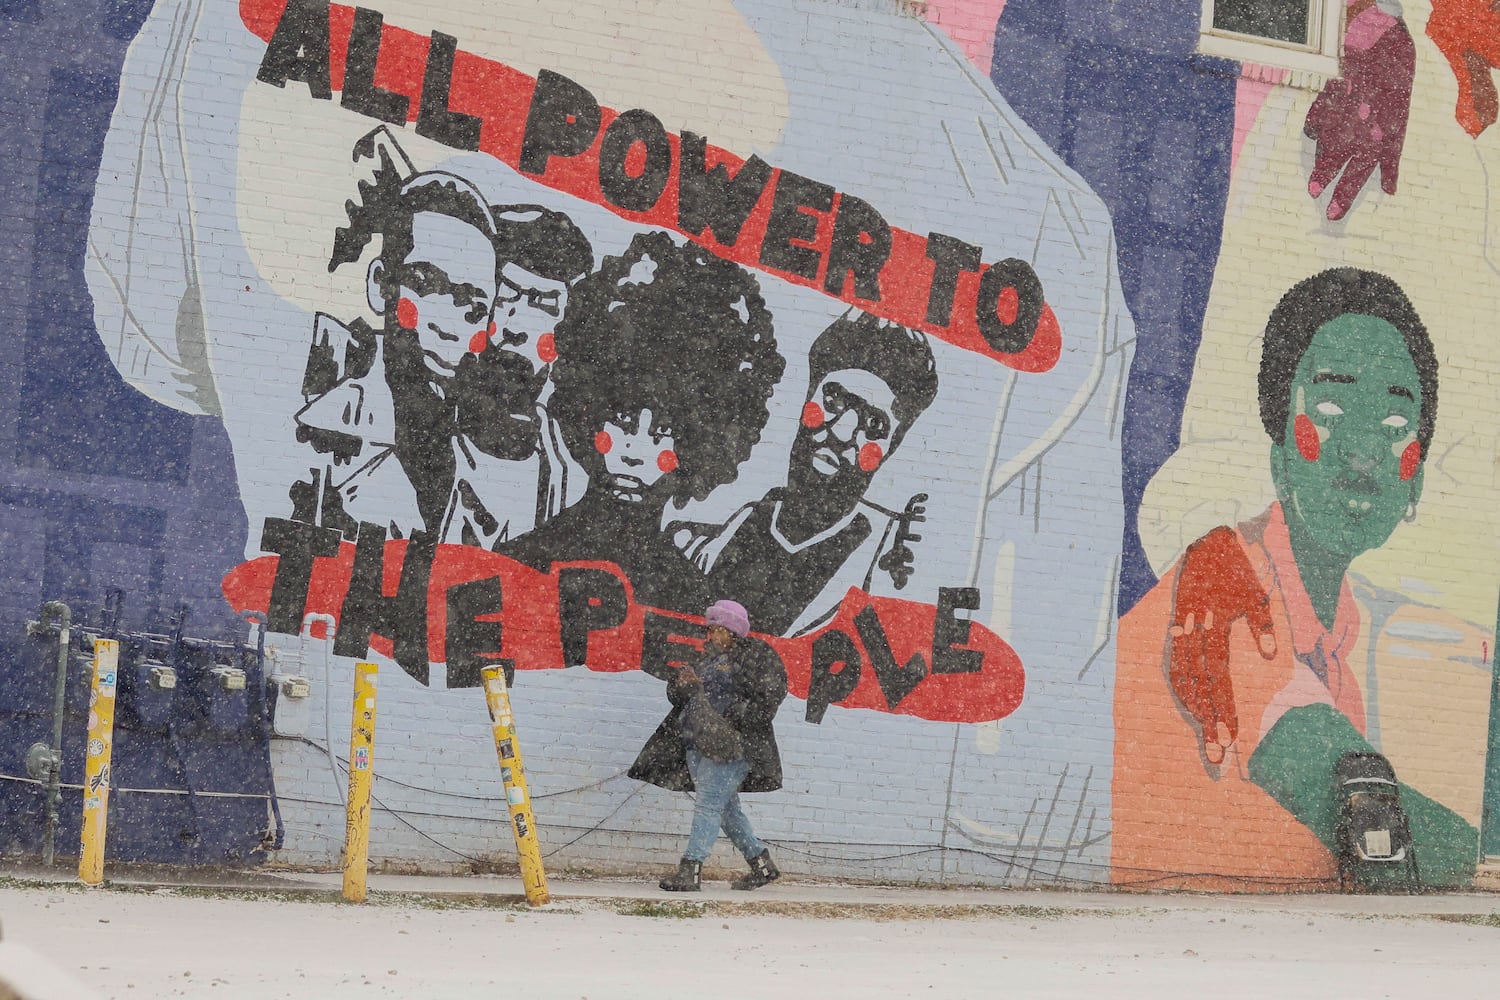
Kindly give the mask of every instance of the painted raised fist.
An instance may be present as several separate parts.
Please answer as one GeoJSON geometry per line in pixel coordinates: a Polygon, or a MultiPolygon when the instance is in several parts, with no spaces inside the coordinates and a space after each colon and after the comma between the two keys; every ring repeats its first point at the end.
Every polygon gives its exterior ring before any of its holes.
{"type": "Polygon", "coordinates": [[[1415,67],[1415,45],[1403,21],[1383,11],[1373,0],[1352,0],[1347,7],[1351,16],[1346,30],[1341,76],[1328,82],[1315,100],[1305,120],[1304,134],[1316,142],[1315,162],[1308,183],[1309,194],[1316,200],[1342,171],[1326,209],[1329,220],[1340,220],[1378,165],[1382,191],[1394,195],[1407,124],[1415,67]]]}
{"type": "Polygon", "coordinates": [[[1261,656],[1270,661],[1276,654],[1277,646],[1267,595],[1233,529],[1220,526],[1189,546],[1182,560],[1174,589],[1168,678],[1175,695],[1200,732],[1205,762],[1215,766],[1223,762],[1225,751],[1238,737],[1238,720],[1229,662],[1230,629],[1235,621],[1245,619],[1256,639],[1261,656]]]}

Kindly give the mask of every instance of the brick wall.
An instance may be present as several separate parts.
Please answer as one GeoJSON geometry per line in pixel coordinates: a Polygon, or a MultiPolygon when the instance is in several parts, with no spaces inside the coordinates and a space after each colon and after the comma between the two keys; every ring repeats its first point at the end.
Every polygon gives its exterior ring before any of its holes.
{"type": "MultiPolygon", "coordinates": [[[[1397,768],[1429,881],[1462,880],[1481,822],[1493,621],[1493,365],[1483,337],[1496,296],[1489,201],[1493,133],[1465,134],[1426,2],[1352,26],[1343,81],[1329,84],[1323,147],[1303,127],[1325,81],[1198,55],[1198,2],[767,0],[693,4],[386,1],[361,10],[305,0],[160,0],[156,3],[0,4],[15,109],[8,118],[11,329],[23,332],[6,370],[3,609],[12,623],[54,596],[85,607],[119,585],[142,624],[189,606],[215,628],[242,610],[270,611],[271,668],[310,679],[309,721],[270,742],[285,839],[277,861],[329,865],[341,849],[344,739],[354,658],[382,663],[372,858],[430,868],[487,866],[513,857],[477,666],[498,656],[514,661],[516,716],[548,865],[613,870],[669,863],[682,851],[691,801],[624,775],[668,708],[662,680],[698,637],[707,599],[737,598],[788,669],[790,693],[774,716],[785,787],[747,800],[755,826],[790,872],[911,881],[1303,887],[1333,878],[1330,761],[1345,749],[1377,749],[1397,768]],[[1410,323],[1377,324],[1270,366],[1303,388],[1275,416],[1295,431],[1278,444],[1261,424],[1262,331],[1289,289],[1333,267],[1391,280],[1430,334],[1431,360],[1410,323]],[[1400,175],[1308,188],[1339,134],[1390,157],[1401,125],[1400,175]],[[1225,651],[1190,652],[1170,631],[1209,610],[1225,651]],[[339,617],[338,640],[297,634],[307,612],[339,617]],[[1409,37],[1412,74],[1366,75],[1371,50],[1398,67],[1409,37]],[[1293,508],[1284,537],[1255,520],[1279,497],[1293,508]],[[1442,400],[1430,442],[1421,416],[1436,372],[1442,400]],[[1220,525],[1240,527],[1220,547],[1188,546],[1220,525]],[[1262,605],[1277,651],[1254,645],[1262,605]]],[[[1332,316],[1378,313],[1361,284],[1332,316]]]]}

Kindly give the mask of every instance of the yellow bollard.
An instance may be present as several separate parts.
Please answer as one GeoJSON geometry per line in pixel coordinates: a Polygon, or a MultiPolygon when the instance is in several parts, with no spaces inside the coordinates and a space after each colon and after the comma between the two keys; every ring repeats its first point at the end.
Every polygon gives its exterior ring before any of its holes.
{"type": "Polygon", "coordinates": [[[119,645],[118,640],[96,639],[94,643],[94,668],[91,688],[79,868],[79,878],[85,885],[98,886],[103,882],[109,792],[111,779],[112,740],[117,680],[119,645]]]}
{"type": "Polygon", "coordinates": [[[373,779],[373,746],[376,710],[377,663],[359,662],[355,666],[353,706],[349,760],[346,835],[343,857],[343,897],[350,902],[365,902],[367,895],[366,886],[370,820],[370,804],[373,779]]]}
{"type": "Polygon", "coordinates": [[[531,906],[542,906],[550,901],[524,770],[503,670],[499,665],[482,667],[482,675],[513,833],[517,847],[525,896],[531,906]]]}

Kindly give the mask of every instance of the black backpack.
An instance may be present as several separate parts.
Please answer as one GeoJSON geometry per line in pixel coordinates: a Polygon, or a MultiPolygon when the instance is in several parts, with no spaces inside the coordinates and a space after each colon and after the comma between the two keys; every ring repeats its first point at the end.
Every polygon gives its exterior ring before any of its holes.
{"type": "Polygon", "coordinates": [[[1334,766],[1335,793],[1338,810],[1336,829],[1336,850],[1341,888],[1381,886],[1416,889],[1420,883],[1415,849],[1411,837],[1408,818],[1400,802],[1400,789],[1393,767],[1383,755],[1369,751],[1351,751],[1340,756],[1334,766]]]}

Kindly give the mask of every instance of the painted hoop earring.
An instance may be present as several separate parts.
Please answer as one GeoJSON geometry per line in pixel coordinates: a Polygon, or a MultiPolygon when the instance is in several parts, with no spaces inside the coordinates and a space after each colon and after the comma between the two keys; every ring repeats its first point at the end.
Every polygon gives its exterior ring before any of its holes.
{"type": "Polygon", "coordinates": [[[1417,516],[1417,505],[1414,500],[1409,502],[1405,515],[1403,517],[1403,521],[1410,523],[1415,521],[1417,516]]]}

